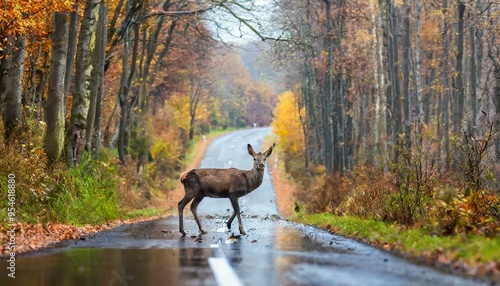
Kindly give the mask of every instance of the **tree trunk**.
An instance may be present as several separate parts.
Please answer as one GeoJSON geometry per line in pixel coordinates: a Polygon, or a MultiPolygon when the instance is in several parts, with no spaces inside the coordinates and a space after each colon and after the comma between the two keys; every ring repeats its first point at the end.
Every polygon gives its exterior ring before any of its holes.
{"type": "Polygon", "coordinates": [[[448,79],[449,63],[449,54],[448,50],[449,44],[449,39],[448,32],[449,24],[446,16],[448,8],[448,0],[443,0],[443,5],[442,3],[444,18],[443,24],[442,43],[443,55],[441,71],[442,71],[441,77],[442,75],[443,93],[442,92],[443,100],[443,113],[444,129],[443,131],[445,140],[444,145],[445,163],[448,168],[450,164],[450,124],[449,115],[450,95],[448,79]]]}
{"type": "Polygon", "coordinates": [[[12,43],[15,49],[12,49],[12,56],[8,64],[7,62],[8,73],[1,77],[6,80],[1,84],[5,84],[4,107],[3,114],[5,133],[5,139],[7,143],[14,134],[16,129],[21,122],[21,111],[22,83],[24,69],[24,65],[26,46],[25,37],[20,36],[12,43]]]}
{"type": "MultiPolygon", "coordinates": [[[[102,52],[103,47],[102,47],[104,35],[101,28],[104,24],[103,19],[104,7],[105,3],[101,0],[96,9],[94,15],[94,20],[96,24],[94,42],[91,58],[92,62],[92,68],[90,80],[90,101],[87,118],[85,142],[85,150],[91,151],[92,138],[94,134],[94,126],[95,122],[97,101],[99,96],[99,88],[102,88],[101,68],[104,68],[104,62],[100,59],[103,57],[102,52]]],[[[101,94],[101,100],[102,98],[102,92],[101,94]]]]}
{"type": "Polygon", "coordinates": [[[63,149],[64,139],[64,83],[66,63],[69,26],[67,14],[56,13],[54,16],[54,27],[55,31],[53,35],[52,43],[51,62],[49,74],[49,90],[46,109],[47,115],[47,129],[45,139],[45,151],[50,163],[56,162],[59,158],[63,149]]]}
{"type": "Polygon", "coordinates": [[[34,51],[28,56],[29,60],[29,68],[26,72],[29,76],[25,85],[22,102],[23,106],[27,107],[27,116],[31,118],[35,118],[36,91],[37,81],[38,65],[42,51],[42,45],[39,45],[37,51],[34,51]]]}
{"type": "Polygon", "coordinates": [[[98,28],[98,32],[96,36],[98,40],[97,42],[98,44],[96,47],[97,55],[99,59],[97,67],[98,71],[98,85],[96,103],[96,107],[94,125],[94,136],[92,144],[92,148],[94,156],[96,157],[99,155],[101,143],[102,116],[103,112],[103,94],[104,72],[105,54],[106,54],[107,36],[108,5],[109,2],[102,0],[101,3],[101,9],[100,15],[101,15],[98,28]]]}
{"type": "Polygon", "coordinates": [[[89,103],[88,85],[90,85],[89,80],[91,69],[91,58],[90,43],[95,23],[94,10],[96,0],[87,0],[85,5],[84,16],[81,25],[77,49],[75,73],[75,92],[73,96],[72,107],[71,112],[70,125],[67,129],[67,146],[66,159],[68,165],[78,164],[81,160],[84,150],[85,136],[89,103]]]}
{"type": "Polygon", "coordinates": [[[190,80],[191,82],[191,94],[189,100],[190,119],[189,138],[191,140],[194,138],[195,124],[197,107],[201,96],[202,83],[202,79],[194,79],[192,76],[190,80]]]}
{"type": "Polygon", "coordinates": [[[324,88],[323,93],[322,118],[325,154],[324,154],[326,170],[327,175],[331,174],[334,166],[333,141],[332,127],[330,123],[330,119],[332,107],[333,89],[332,77],[333,55],[333,24],[331,7],[332,9],[332,0],[324,0],[326,7],[327,31],[325,38],[325,45],[328,54],[324,88]]]}
{"type": "MultiPolygon", "coordinates": [[[[495,79],[494,96],[494,100],[496,112],[495,125],[496,125],[495,130],[497,136],[496,145],[495,143],[496,157],[499,158],[500,156],[500,138],[499,140],[500,134],[500,62],[498,62],[498,58],[499,54],[497,52],[497,61],[495,65],[494,72],[495,79]]],[[[498,164],[498,160],[497,158],[497,162],[498,164]]]]}
{"type": "Polygon", "coordinates": [[[414,74],[415,80],[415,87],[417,103],[416,106],[416,118],[415,131],[417,135],[420,133],[420,126],[424,121],[424,111],[422,83],[421,68],[420,42],[421,15],[422,7],[422,0],[416,0],[415,26],[415,46],[414,50],[415,64],[414,74]]]}
{"type": "Polygon", "coordinates": [[[126,134],[126,121],[128,114],[128,96],[129,86],[127,85],[128,81],[129,69],[129,61],[130,47],[131,41],[129,40],[130,36],[130,32],[126,31],[124,35],[124,47],[123,51],[122,72],[120,88],[118,95],[119,99],[120,109],[120,115],[118,135],[118,143],[117,145],[119,158],[123,165],[126,163],[126,152],[125,147],[126,142],[125,138],[126,134]]]}
{"type": "MultiPolygon", "coordinates": [[[[470,98],[472,113],[472,117],[469,122],[468,127],[469,133],[472,132],[472,128],[476,126],[477,120],[478,111],[477,98],[477,80],[478,72],[477,65],[478,59],[477,40],[476,35],[477,37],[477,28],[474,22],[470,24],[469,30],[470,36],[470,77],[469,75],[470,80],[469,84],[470,88],[470,98]]],[[[476,9],[477,9],[480,2],[481,1],[477,1],[476,5],[476,9]]]]}
{"type": "Polygon", "coordinates": [[[455,81],[456,85],[455,90],[456,98],[455,107],[454,130],[455,133],[459,133],[462,126],[464,111],[465,89],[463,82],[464,70],[463,72],[464,52],[464,17],[466,6],[464,2],[458,0],[458,20],[457,37],[456,68],[456,74],[455,81]]]}
{"type": "MultiPolygon", "coordinates": [[[[42,113],[42,108],[43,98],[48,80],[48,76],[46,75],[49,73],[42,73],[40,79],[39,83],[36,88],[37,104],[37,112],[36,119],[41,120],[43,116],[44,117],[42,113]]],[[[44,54],[43,58],[45,59],[43,65],[43,70],[49,70],[50,66],[50,62],[48,52],[44,52],[44,54]]]]}
{"type": "MultiPolygon", "coordinates": [[[[387,17],[388,21],[388,46],[390,72],[391,92],[391,101],[387,103],[391,106],[392,115],[391,132],[393,147],[398,144],[399,135],[403,133],[403,121],[401,101],[401,91],[399,71],[398,31],[398,12],[394,4],[393,0],[387,0],[387,5],[388,13],[387,17]]],[[[399,152],[396,147],[393,152],[394,156],[393,160],[397,160],[399,156],[399,152]]]]}
{"type": "MultiPolygon", "coordinates": [[[[71,12],[70,15],[68,42],[67,58],[65,78],[64,81],[64,108],[66,108],[66,104],[71,85],[74,64],[75,60],[75,56],[77,41],[78,19],[79,9],[79,5],[75,3],[75,11],[71,12]]],[[[63,113],[66,114],[66,112],[63,113]]]]}
{"type": "Polygon", "coordinates": [[[410,87],[410,68],[411,32],[411,24],[410,20],[411,14],[411,6],[409,0],[405,0],[404,7],[403,25],[404,29],[403,31],[404,35],[403,40],[403,61],[402,65],[403,75],[403,102],[405,134],[405,148],[411,148],[411,95],[409,87],[410,87]]]}
{"type": "MultiPolygon", "coordinates": [[[[345,97],[345,91],[348,85],[349,75],[344,72],[344,63],[340,63],[340,69],[336,71],[336,84],[334,95],[336,98],[337,106],[337,115],[335,121],[337,128],[337,137],[335,144],[337,151],[337,169],[341,175],[347,170],[347,162],[348,144],[349,140],[347,126],[346,127],[347,120],[346,116],[348,108],[347,105],[348,103],[345,97]]],[[[337,36],[335,40],[336,55],[343,55],[342,43],[343,35],[343,26],[344,22],[343,17],[343,9],[344,1],[336,1],[337,11],[336,24],[337,36]]]]}
{"type": "Polygon", "coordinates": [[[139,36],[139,28],[138,24],[134,24],[134,38],[132,39],[129,28],[126,30],[124,36],[124,50],[121,85],[119,95],[119,99],[121,110],[121,115],[119,128],[118,147],[118,153],[122,164],[126,164],[127,160],[126,157],[130,131],[130,125],[132,110],[137,104],[138,97],[135,95],[129,103],[128,96],[133,80],[135,76],[138,50],[139,36]],[[132,45],[133,42],[132,56],[129,68],[130,45],[132,45]]]}

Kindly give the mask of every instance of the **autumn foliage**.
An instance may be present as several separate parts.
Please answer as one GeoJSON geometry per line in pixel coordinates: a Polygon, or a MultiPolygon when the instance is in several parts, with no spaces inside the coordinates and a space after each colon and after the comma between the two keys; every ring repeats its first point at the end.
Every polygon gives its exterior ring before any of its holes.
{"type": "Polygon", "coordinates": [[[273,43],[273,53],[278,59],[278,65],[286,71],[287,86],[294,94],[283,94],[275,111],[274,129],[279,138],[286,158],[280,158],[298,186],[295,199],[311,212],[331,212],[396,223],[411,227],[422,226],[440,234],[479,233],[494,236],[498,234],[500,173],[498,168],[500,149],[500,82],[498,5],[483,1],[447,1],[418,0],[414,1],[281,1],[274,18],[279,27],[287,27],[282,38],[290,39],[273,43]]]}
{"type": "Polygon", "coordinates": [[[194,144],[213,130],[269,125],[276,98],[274,91],[263,81],[251,76],[239,53],[218,41],[205,20],[211,18],[205,12],[219,7],[210,3],[196,3],[192,1],[103,1],[97,0],[75,1],[36,1],[1,1],[0,6],[0,107],[2,111],[1,140],[1,174],[14,173],[19,177],[19,207],[25,214],[23,220],[31,223],[53,221],[78,224],[93,223],[116,219],[132,209],[162,206],[175,188],[180,170],[184,167],[187,153],[194,144]],[[55,141],[65,143],[50,156],[48,151],[55,141]],[[51,74],[59,88],[49,88],[51,74]],[[54,28],[55,17],[64,24],[54,28]],[[57,136],[46,131],[58,129],[57,136]],[[58,103],[48,105],[48,98],[58,103]],[[58,137],[51,141],[43,141],[49,137],[58,137]],[[61,29],[55,38],[55,28],[61,29]],[[56,120],[46,120],[56,114],[56,120]],[[49,111],[57,105],[57,112],[49,111]],[[84,216],[88,210],[93,216],[84,216]],[[59,52],[53,53],[55,45],[59,52]]]}
{"type": "Polygon", "coordinates": [[[304,136],[300,120],[300,116],[302,116],[299,111],[299,106],[296,97],[292,91],[286,91],[279,96],[277,104],[274,110],[274,120],[272,124],[275,133],[279,138],[279,142],[281,145],[283,150],[290,156],[296,156],[304,151],[304,136]]]}

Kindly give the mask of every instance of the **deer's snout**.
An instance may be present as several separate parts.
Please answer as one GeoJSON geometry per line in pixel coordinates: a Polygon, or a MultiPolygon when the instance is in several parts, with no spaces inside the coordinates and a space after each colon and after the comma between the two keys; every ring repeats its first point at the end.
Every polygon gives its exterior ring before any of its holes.
{"type": "Polygon", "coordinates": [[[259,163],[258,166],[260,169],[264,169],[265,165],[263,163],[259,163]]]}

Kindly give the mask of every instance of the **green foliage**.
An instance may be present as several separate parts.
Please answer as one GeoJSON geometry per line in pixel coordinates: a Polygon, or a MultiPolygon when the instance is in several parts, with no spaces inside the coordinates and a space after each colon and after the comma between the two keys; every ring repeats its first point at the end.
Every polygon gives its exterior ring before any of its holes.
{"type": "Polygon", "coordinates": [[[180,146],[179,142],[173,141],[156,141],[151,150],[153,154],[154,160],[148,167],[146,171],[146,179],[154,181],[150,183],[162,181],[160,189],[172,189],[177,181],[177,176],[172,176],[169,174],[177,174],[179,170],[182,151],[182,146],[180,146]]]}
{"type": "Polygon", "coordinates": [[[138,127],[136,128],[131,128],[129,152],[130,152],[131,157],[136,159],[140,156],[148,153],[151,147],[152,143],[152,139],[150,135],[146,133],[143,129],[142,129],[138,127]]]}
{"type": "Polygon", "coordinates": [[[146,217],[157,216],[162,214],[166,211],[162,208],[145,208],[143,209],[135,209],[128,212],[127,212],[126,216],[130,218],[146,217]]]}
{"type": "Polygon", "coordinates": [[[49,206],[51,210],[49,220],[63,223],[80,224],[97,224],[116,219],[122,215],[122,211],[119,208],[119,202],[116,193],[116,189],[118,185],[118,178],[116,172],[108,168],[109,164],[95,160],[90,160],[85,157],[81,164],[64,172],[56,188],[57,195],[49,200],[49,206]]]}
{"type": "MultiPolygon", "coordinates": [[[[36,136],[32,134],[29,138],[34,139],[29,143],[14,142],[8,145],[0,144],[0,183],[2,190],[0,194],[0,201],[2,210],[7,210],[7,178],[8,174],[14,174],[16,190],[15,197],[16,219],[26,223],[49,222],[49,221],[74,224],[101,223],[118,217],[122,215],[119,209],[119,201],[116,195],[117,182],[116,167],[107,162],[107,156],[103,155],[100,160],[92,160],[85,158],[79,166],[68,169],[62,164],[48,167],[46,155],[43,150],[42,136],[36,136]]],[[[1,211],[0,219],[4,224],[8,219],[6,211],[1,211]]]]}

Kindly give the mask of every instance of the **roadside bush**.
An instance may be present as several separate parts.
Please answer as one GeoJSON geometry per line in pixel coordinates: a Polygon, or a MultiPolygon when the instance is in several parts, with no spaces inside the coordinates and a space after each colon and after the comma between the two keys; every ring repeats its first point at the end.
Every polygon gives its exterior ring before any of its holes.
{"type": "Polygon", "coordinates": [[[147,170],[147,178],[151,183],[155,182],[159,183],[158,187],[161,189],[172,189],[178,180],[178,175],[173,176],[172,174],[178,174],[180,170],[181,161],[182,147],[174,141],[157,141],[152,148],[152,152],[154,155],[154,160],[147,170]]]}
{"type": "Polygon", "coordinates": [[[496,225],[500,224],[500,214],[499,212],[500,204],[498,184],[498,178],[495,173],[498,167],[499,158],[496,158],[494,147],[494,138],[496,138],[495,121],[484,114],[483,114],[478,125],[472,128],[468,132],[464,130],[462,139],[457,142],[458,155],[456,159],[459,163],[459,174],[461,178],[461,188],[463,191],[460,201],[459,208],[464,217],[464,223],[463,227],[467,231],[473,230],[493,235],[499,231],[496,225]]]}
{"type": "Polygon", "coordinates": [[[88,160],[85,156],[81,164],[69,169],[62,163],[49,167],[43,147],[43,123],[28,120],[25,124],[34,125],[24,130],[31,130],[29,134],[22,134],[23,141],[12,140],[9,144],[5,144],[0,136],[0,183],[2,190],[0,194],[1,209],[0,216],[1,223],[5,224],[8,218],[7,213],[7,177],[10,173],[15,175],[15,183],[16,189],[15,198],[16,220],[27,223],[34,223],[51,221],[74,224],[99,223],[116,218],[121,215],[119,208],[119,203],[116,193],[117,183],[116,164],[109,163],[107,155],[98,160],[88,160]]]}
{"type": "Polygon", "coordinates": [[[499,163],[497,158],[495,158],[494,145],[493,139],[495,136],[494,121],[485,118],[479,127],[475,127],[468,131],[464,130],[462,139],[457,142],[458,155],[457,159],[460,163],[458,168],[463,179],[465,195],[469,195],[473,192],[477,192],[486,189],[495,190],[497,183],[495,173],[495,166],[499,163]]]}
{"type": "Polygon", "coordinates": [[[438,181],[437,174],[437,165],[438,153],[436,149],[437,142],[434,136],[426,126],[422,125],[420,133],[414,142],[419,142],[420,144],[411,148],[407,146],[401,145],[398,160],[392,167],[392,173],[394,174],[395,182],[394,192],[388,194],[386,205],[387,205],[387,220],[397,222],[406,225],[410,225],[424,218],[428,206],[433,200],[435,193],[434,191],[438,181]]]}
{"type": "Polygon", "coordinates": [[[385,204],[387,195],[394,191],[393,177],[388,173],[384,173],[383,170],[371,167],[362,166],[354,168],[352,175],[351,194],[339,207],[338,212],[347,215],[352,215],[377,220],[385,220],[387,217],[386,208],[385,204]]]}
{"type": "MultiPolygon", "coordinates": [[[[0,217],[3,224],[8,219],[7,214],[8,201],[7,180],[8,175],[12,173],[15,177],[15,199],[16,219],[21,220],[36,221],[37,219],[46,217],[48,210],[46,206],[47,200],[47,196],[52,194],[52,190],[56,184],[58,176],[58,172],[51,173],[47,166],[47,159],[43,149],[43,137],[37,134],[35,130],[43,131],[44,125],[37,121],[28,121],[23,123],[15,139],[14,137],[9,144],[4,144],[4,138],[0,135],[0,182],[2,190],[0,196],[1,209],[6,211],[0,212],[0,217]],[[23,142],[17,139],[23,137],[23,142]],[[29,125],[27,128],[23,125],[29,125]]],[[[2,136],[4,129],[0,129],[2,136]]]]}
{"type": "Polygon", "coordinates": [[[340,176],[336,174],[332,174],[332,175],[325,177],[323,182],[319,184],[319,187],[313,187],[304,191],[298,192],[297,195],[298,200],[306,203],[307,210],[311,212],[327,212],[336,213],[338,206],[348,198],[351,182],[346,176],[340,176]]]}

